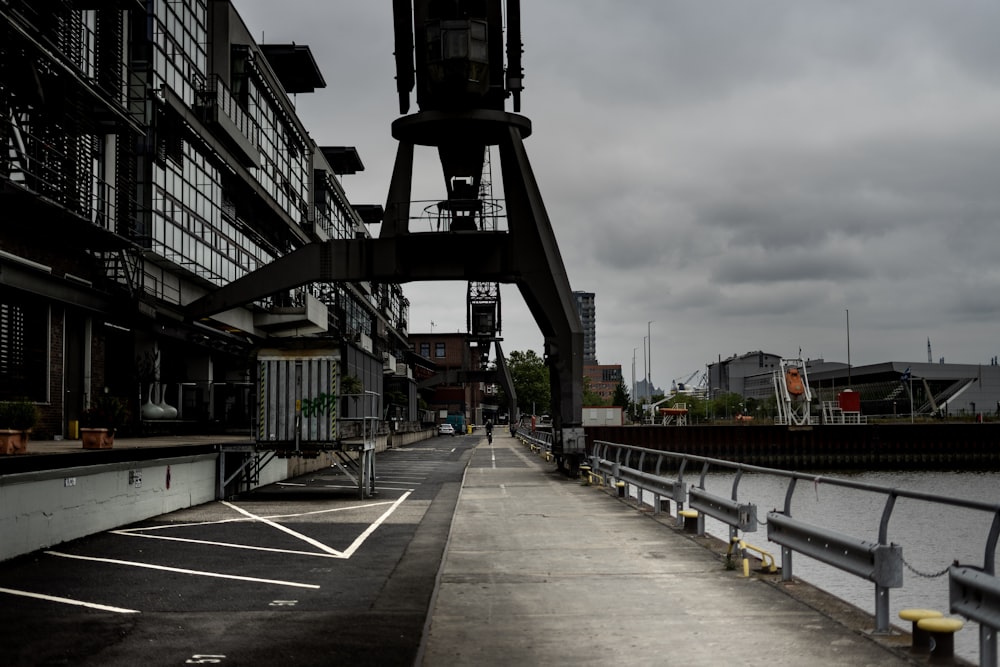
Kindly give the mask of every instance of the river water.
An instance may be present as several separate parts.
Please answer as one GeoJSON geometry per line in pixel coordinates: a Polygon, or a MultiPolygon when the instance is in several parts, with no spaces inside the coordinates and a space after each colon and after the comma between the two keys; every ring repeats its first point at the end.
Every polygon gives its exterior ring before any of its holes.
{"type": "MultiPolygon", "coordinates": [[[[892,623],[909,630],[909,623],[898,619],[898,610],[913,607],[935,609],[949,616],[948,566],[956,561],[966,565],[982,566],[987,538],[993,517],[988,513],[898,497],[889,524],[888,541],[902,545],[904,562],[903,587],[890,590],[890,611],[892,623]]],[[[871,542],[878,542],[878,529],[886,499],[885,495],[800,480],[793,495],[791,514],[794,518],[871,542]]],[[[1000,472],[907,471],[821,473],[826,477],[834,477],[881,486],[1000,504],[1000,472]]],[[[769,511],[783,508],[789,479],[760,473],[744,473],[738,487],[738,502],[756,504],[760,525],[757,532],[743,533],[745,541],[772,554],[781,566],[781,546],[767,540],[766,516],[769,511]]],[[[875,585],[796,552],[793,562],[793,575],[823,589],[872,614],[875,610],[875,585]]],[[[979,658],[979,625],[968,620],[955,637],[956,654],[977,663],[979,658]]],[[[734,473],[710,473],[705,480],[705,490],[719,496],[731,498],[734,473]]],[[[707,517],[706,532],[727,541],[729,534],[728,526],[707,517]]],[[[690,486],[698,485],[698,475],[684,477],[690,486]]]]}

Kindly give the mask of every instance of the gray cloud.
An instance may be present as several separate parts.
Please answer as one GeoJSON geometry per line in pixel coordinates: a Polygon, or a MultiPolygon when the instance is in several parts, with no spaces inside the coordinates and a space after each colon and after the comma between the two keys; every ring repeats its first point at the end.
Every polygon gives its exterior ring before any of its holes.
{"type": "MultiPolygon", "coordinates": [[[[652,319],[654,381],[662,386],[719,357],[754,350],[846,360],[845,315],[850,310],[853,364],[926,359],[926,338],[951,362],[977,363],[1000,353],[1000,270],[993,269],[1000,247],[1000,68],[1000,41],[996,37],[1000,6],[991,0],[845,0],[837,3],[802,0],[629,0],[554,0],[523,4],[525,86],[522,108],[535,127],[526,144],[573,287],[597,293],[598,355],[603,363],[621,363],[630,372],[634,348],[640,348],[652,319]]],[[[396,114],[391,14],[388,3],[297,1],[293,6],[261,0],[235,0],[254,34],[311,45],[329,88],[297,99],[298,108],[319,144],[357,145],[367,170],[344,180],[349,196],[360,202],[383,202],[396,148],[388,129],[396,114]]],[[[407,285],[413,330],[459,330],[465,327],[464,285],[407,285]]],[[[513,287],[503,287],[505,349],[541,349],[541,337],[513,287]]],[[[414,198],[436,199],[443,190],[432,154],[415,180],[414,198]]]]}

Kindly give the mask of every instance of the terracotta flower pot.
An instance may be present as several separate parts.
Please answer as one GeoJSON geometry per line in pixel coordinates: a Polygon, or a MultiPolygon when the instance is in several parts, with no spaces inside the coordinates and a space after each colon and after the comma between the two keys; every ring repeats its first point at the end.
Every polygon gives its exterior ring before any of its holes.
{"type": "Polygon", "coordinates": [[[82,427],[80,431],[84,449],[99,449],[112,448],[114,443],[114,430],[106,428],[94,428],[82,427]]]}
{"type": "Polygon", "coordinates": [[[16,430],[10,429],[0,429],[0,455],[13,455],[26,453],[27,445],[29,438],[29,431],[16,430]]]}

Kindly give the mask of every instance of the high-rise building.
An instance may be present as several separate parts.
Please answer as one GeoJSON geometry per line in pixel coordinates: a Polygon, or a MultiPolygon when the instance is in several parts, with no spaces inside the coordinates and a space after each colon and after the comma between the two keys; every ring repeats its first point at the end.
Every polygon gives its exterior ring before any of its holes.
{"type": "Polygon", "coordinates": [[[585,365],[597,365],[596,348],[596,321],[595,292],[574,291],[575,304],[580,318],[583,330],[583,356],[585,365]]]}

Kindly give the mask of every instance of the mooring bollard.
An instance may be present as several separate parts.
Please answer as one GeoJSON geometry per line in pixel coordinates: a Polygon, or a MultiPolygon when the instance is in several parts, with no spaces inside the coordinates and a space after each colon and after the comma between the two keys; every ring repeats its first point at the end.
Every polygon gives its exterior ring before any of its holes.
{"type": "Polygon", "coordinates": [[[698,525],[697,523],[698,519],[698,510],[680,510],[677,515],[683,518],[683,523],[684,531],[690,533],[697,533],[698,525]]]}
{"type": "Polygon", "coordinates": [[[899,610],[899,617],[903,620],[912,621],[911,637],[912,635],[911,652],[916,653],[925,654],[930,651],[930,636],[928,632],[920,628],[918,622],[923,619],[930,618],[940,618],[944,615],[938,611],[927,609],[913,608],[899,610]]]}
{"type": "Polygon", "coordinates": [[[954,633],[962,628],[964,624],[959,618],[924,618],[917,622],[919,629],[927,632],[930,636],[930,649],[929,664],[952,664],[954,655],[954,633]]]}
{"type": "Polygon", "coordinates": [[[623,481],[616,482],[616,487],[618,491],[618,498],[624,498],[626,493],[626,483],[623,481]]]}

